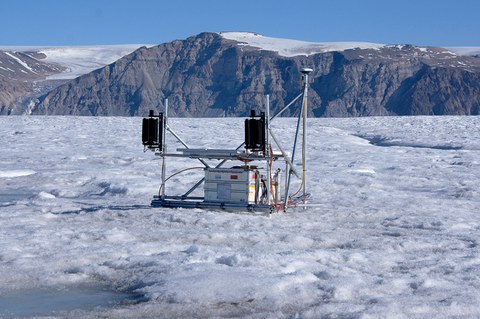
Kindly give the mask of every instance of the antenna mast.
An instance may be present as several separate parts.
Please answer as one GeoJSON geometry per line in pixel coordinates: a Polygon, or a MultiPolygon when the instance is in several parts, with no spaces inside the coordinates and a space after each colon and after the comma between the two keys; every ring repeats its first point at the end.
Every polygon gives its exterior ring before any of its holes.
{"type": "Polygon", "coordinates": [[[303,194],[304,198],[307,194],[306,189],[307,184],[307,180],[306,153],[307,134],[308,102],[308,93],[309,73],[313,71],[311,68],[303,68],[301,72],[304,78],[303,81],[303,103],[302,110],[303,114],[302,135],[302,164],[303,194]]]}

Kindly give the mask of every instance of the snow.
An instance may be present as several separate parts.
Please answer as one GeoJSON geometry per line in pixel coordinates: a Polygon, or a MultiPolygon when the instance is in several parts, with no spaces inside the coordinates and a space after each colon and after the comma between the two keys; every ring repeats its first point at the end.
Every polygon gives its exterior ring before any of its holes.
{"type": "Polygon", "coordinates": [[[28,176],[36,173],[34,172],[36,171],[28,170],[0,170],[0,178],[12,178],[17,177],[28,176]]]}
{"type": "Polygon", "coordinates": [[[480,55],[480,47],[447,47],[445,48],[456,54],[462,56],[471,56],[480,55]]]}
{"type": "MultiPolygon", "coordinates": [[[[274,51],[283,56],[289,57],[301,55],[310,55],[318,53],[322,53],[336,51],[343,51],[353,49],[373,49],[377,50],[386,47],[397,48],[401,50],[405,45],[389,45],[365,42],[310,42],[288,39],[267,37],[253,32],[219,32],[220,35],[226,39],[237,41],[241,45],[246,45],[269,51],[274,51]]],[[[448,50],[447,53],[453,53],[462,56],[471,56],[480,54],[480,47],[444,47],[448,50]]],[[[430,50],[426,47],[419,47],[420,52],[427,52],[430,50]]]]}
{"type": "MultiPolygon", "coordinates": [[[[379,117],[352,119],[309,119],[308,184],[313,196],[309,206],[270,216],[194,209],[173,209],[151,208],[149,204],[159,185],[159,161],[152,153],[143,151],[140,141],[141,118],[45,117],[0,117],[0,156],[1,160],[0,195],[0,299],[7,299],[21,291],[61,290],[67,287],[110,287],[113,291],[144,294],[145,302],[120,304],[104,308],[65,310],[47,314],[52,318],[75,317],[209,318],[213,317],[270,318],[422,318],[480,317],[480,259],[479,255],[480,229],[480,129],[480,117],[379,117]]],[[[171,127],[193,147],[230,148],[238,146],[243,140],[243,118],[216,119],[170,119],[171,127]]],[[[297,120],[280,118],[271,123],[279,139],[290,143],[297,120]]],[[[181,193],[202,171],[189,171],[173,177],[168,193],[181,193]]],[[[168,162],[167,170],[171,173],[192,163],[177,160],[168,162]]],[[[171,150],[179,147],[168,137],[171,150]]]]}
{"type": "Polygon", "coordinates": [[[341,51],[358,48],[365,49],[379,49],[385,46],[381,44],[362,42],[309,42],[287,39],[267,37],[256,33],[248,32],[220,32],[219,34],[226,39],[237,41],[241,45],[247,45],[269,51],[274,51],[283,56],[290,57],[300,55],[307,55],[335,51],[341,51]]]}
{"type": "MultiPolygon", "coordinates": [[[[32,70],[28,64],[23,61],[22,60],[18,58],[14,55],[8,52],[5,52],[5,54],[9,56],[18,62],[23,67],[29,71],[33,73],[37,73],[36,72],[32,70]]],[[[22,71],[25,73],[26,73],[25,71],[21,70],[22,71]]]]}

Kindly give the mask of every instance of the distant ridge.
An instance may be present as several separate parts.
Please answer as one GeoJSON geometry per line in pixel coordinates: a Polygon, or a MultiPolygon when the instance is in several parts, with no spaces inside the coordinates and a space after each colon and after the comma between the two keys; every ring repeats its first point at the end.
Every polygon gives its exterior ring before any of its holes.
{"type": "MultiPolygon", "coordinates": [[[[270,94],[272,111],[277,110],[285,105],[285,101],[297,95],[300,83],[300,68],[312,67],[309,116],[349,117],[354,116],[415,115],[478,115],[480,106],[480,60],[474,48],[444,48],[403,44],[391,45],[360,42],[330,42],[318,43],[266,37],[252,32],[207,32],[184,39],[149,47],[143,46],[119,58],[112,63],[109,62],[123,53],[112,47],[94,48],[87,47],[77,52],[78,58],[72,59],[67,49],[43,50],[33,53],[15,53],[17,59],[22,59],[22,54],[50,66],[44,74],[32,76],[44,81],[30,80],[45,86],[26,88],[18,99],[0,99],[0,114],[53,114],[107,116],[143,116],[151,109],[162,110],[164,98],[169,98],[171,115],[187,117],[245,116],[251,108],[263,108],[265,94],[270,94]],[[68,78],[84,73],[76,79],[68,78]]],[[[19,65],[17,75],[24,76],[19,62],[7,54],[3,53],[4,58],[19,65]]],[[[20,85],[8,81],[8,77],[0,77],[0,85],[20,85]]],[[[0,65],[0,72],[11,72],[6,68],[0,65]]],[[[288,116],[295,115],[288,109],[284,114],[288,116]]]]}

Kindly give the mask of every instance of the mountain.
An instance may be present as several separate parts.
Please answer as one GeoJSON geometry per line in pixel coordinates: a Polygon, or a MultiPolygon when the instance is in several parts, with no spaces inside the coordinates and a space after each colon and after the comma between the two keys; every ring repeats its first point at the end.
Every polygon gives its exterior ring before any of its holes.
{"type": "MultiPolygon", "coordinates": [[[[272,113],[281,108],[300,92],[300,68],[309,67],[314,70],[310,76],[309,115],[335,117],[388,115],[479,115],[480,99],[480,57],[471,54],[476,50],[462,48],[450,49],[434,47],[422,47],[411,45],[390,45],[348,42],[332,43],[314,43],[265,37],[255,33],[241,32],[204,33],[181,40],[150,47],[143,47],[106,66],[74,79],[39,97],[37,102],[27,111],[31,114],[54,114],[140,116],[147,114],[149,109],[163,110],[163,100],[169,98],[170,115],[189,117],[243,116],[249,113],[250,108],[263,108],[266,93],[270,95],[272,113]]],[[[289,109],[284,115],[294,115],[289,109]]]]}
{"type": "Polygon", "coordinates": [[[113,62],[141,46],[139,45],[112,45],[110,46],[68,47],[0,47],[0,115],[11,114],[23,114],[26,109],[38,97],[47,93],[58,86],[74,78],[90,72],[113,62]]]}
{"type": "Polygon", "coordinates": [[[40,86],[37,81],[45,80],[49,75],[62,72],[64,69],[62,66],[42,61],[46,57],[42,54],[33,52],[29,53],[6,51],[0,51],[0,114],[8,114],[15,113],[19,108],[21,113],[22,109],[17,106],[17,102],[23,101],[33,96],[40,86]]]}

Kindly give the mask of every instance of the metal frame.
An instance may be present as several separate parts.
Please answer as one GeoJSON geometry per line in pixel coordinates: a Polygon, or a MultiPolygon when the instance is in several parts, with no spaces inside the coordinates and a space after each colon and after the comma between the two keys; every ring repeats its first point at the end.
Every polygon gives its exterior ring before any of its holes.
{"type": "Polygon", "coordinates": [[[213,168],[220,168],[228,161],[239,161],[238,156],[246,154],[239,151],[244,146],[244,142],[233,150],[222,150],[192,149],[170,126],[168,122],[168,99],[165,100],[165,112],[163,118],[163,150],[155,153],[162,158],[160,194],[155,195],[151,203],[152,207],[166,207],[201,208],[235,210],[246,210],[252,212],[272,212],[276,210],[285,210],[292,205],[305,205],[309,196],[307,189],[306,144],[307,140],[308,76],[312,69],[306,68],[301,70],[302,76],[302,92],[276,114],[270,117],[270,97],[266,94],[266,117],[266,149],[263,155],[249,154],[249,159],[267,162],[267,204],[251,204],[215,202],[205,201],[204,197],[189,196],[196,189],[205,181],[205,177],[196,182],[191,188],[182,195],[171,196],[165,194],[166,184],[166,157],[179,157],[199,160],[207,168],[212,168],[204,159],[215,159],[221,161],[213,168]],[[279,142],[272,130],[270,123],[296,102],[301,97],[303,97],[297,124],[291,158],[279,142]],[[272,162],[280,158],[285,161],[285,191],[283,201],[277,198],[276,202],[272,202],[271,190],[272,184],[271,175],[272,162]],[[302,126],[302,173],[298,172],[294,166],[295,152],[300,132],[300,126],[302,126]],[[169,153],[166,143],[166,134],[167,130],[179,142],[186,148],[176,150],[182,153],[169,153]],[[290,194],[290,187],[292,174],[301,179],[301,186],[297,194],[290,194]],[[272,146],[269,140],[270,136],[281,153],[272,152],[272,146]],[[302,195],[298,199],[294,198],[300,191],[302,195]]]}

